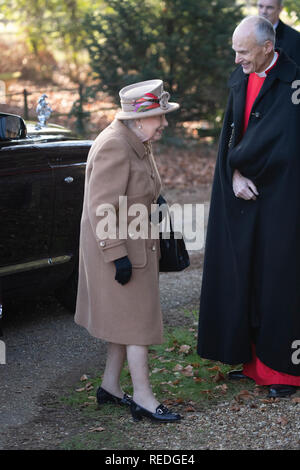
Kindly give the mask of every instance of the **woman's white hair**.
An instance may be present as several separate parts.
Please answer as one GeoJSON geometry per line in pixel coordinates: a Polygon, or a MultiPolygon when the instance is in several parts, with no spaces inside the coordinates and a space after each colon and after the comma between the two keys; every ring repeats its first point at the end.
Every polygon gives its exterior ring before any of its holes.
{"type": "Polygon", "coordinates": [[[136,128],[136,120],[134,119],[126,119],[122,120],[122,123],[132,130],[135,128],[136,128]]]}

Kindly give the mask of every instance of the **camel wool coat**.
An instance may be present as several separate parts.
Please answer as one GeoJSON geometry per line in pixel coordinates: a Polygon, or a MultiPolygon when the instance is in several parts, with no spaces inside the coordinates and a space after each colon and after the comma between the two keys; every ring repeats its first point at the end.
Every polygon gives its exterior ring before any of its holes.
{"type": "Polygon", "coordinates": [[[89,152],[86,169],[83,208],[80,233],[78,290],[75,317],[75,322],[88,330],[91,335],[116,344],[144,345],[161,344],[163,331],[159,291],[159,260],[160,256],[159,241],[156,237],[151,238],[150,222],[151,204],[155,204],[161,189],[161,182],[150,146],[145,145],[138,137],[119,120],[115,120],[97,136],[89,152]],[[122,285],[115,280],[116,267],[113,261],[127,255],[132,263],[132,276],[128,284],[122,285]],[[148,212],[141,216],[142,225],[149,228],[148,238],[137,238],[132,228],[140,213],[130,213],[131,204],[143,204],[148,212]],[[129,216],[126,222],[126,236],[119,228],[119,205],[120,197],[127,202],[129,216]],[[105,216],[107,223],[107,236],[99,231],[99,222],[103,223],[105,216]],[[114,231],[108,221],[114,211],[116,215],[117,226],[114,231]],[[98,206],[106,208],[102,213],[98,206]]]}

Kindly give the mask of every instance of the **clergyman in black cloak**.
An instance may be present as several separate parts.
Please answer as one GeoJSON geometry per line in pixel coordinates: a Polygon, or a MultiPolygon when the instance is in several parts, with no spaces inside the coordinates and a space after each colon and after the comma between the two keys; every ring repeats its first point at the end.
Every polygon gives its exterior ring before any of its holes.
{"type": "Polygon", "coordinates": [[[201,357],[236,365],[253,361],[253,344],[258,359],[264,365],[279,373],[281,380],[270,384],[289,383],[300,387],[300,69],[281,49],[275,53],[273,45],[266,56],[264,65],[260,63],[260,58],[269,47],[267,42],[259,41],[257,34],[269,29],[262,22],[272,23],[263,18],[247,17],[238,27],[235,32],[249,27],[248,43],[240,41],[234,49],[236,53],[236,63],[240,64],[231,76],[229,83],[230,93],[222,130],[213,184],[207,233],[199,318],[198,353],[201,357]],[[249,78],[254,72],[262,72],[265,76],[261,89],[253,104],[246,127],[245,116],[249,78]],[[235,194],[233,188],[233,177],[237,172],[248,184],[242,193],[235,194]],[[284,379],[288,373],[290,381],[284,379]]]}

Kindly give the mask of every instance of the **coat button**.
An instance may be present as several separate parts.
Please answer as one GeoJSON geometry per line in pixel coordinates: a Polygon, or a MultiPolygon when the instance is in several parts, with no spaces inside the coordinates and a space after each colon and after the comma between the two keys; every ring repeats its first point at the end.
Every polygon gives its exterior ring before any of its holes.
{"type": "Polygon", "coordinates": [[[156,246],[154,244],[152,247],[152,251],[156,251],[156,246]]]}
{"type": "Polygon", "coordinates": [[[100,244],[101,247],[105,247],[106,246],[106,242],[105,241],[101,241],[100,244]]]}
{"type": "Polygon", "coordinates": [[[154,179],[154,175],[155,174],[151,173],[151,178],[154,179]]]}

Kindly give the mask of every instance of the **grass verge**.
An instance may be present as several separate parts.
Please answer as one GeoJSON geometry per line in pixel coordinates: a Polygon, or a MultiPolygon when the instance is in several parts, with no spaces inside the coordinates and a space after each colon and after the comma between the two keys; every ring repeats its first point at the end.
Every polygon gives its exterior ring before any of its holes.
{"type": "MultiPolygon", "coordinates": [[[[195,319],[194,326],[185,328],[179,327],[170,329],[165,332],[165,340],[162,345],[152,346],[149,351],[150,378],[153,390],[158,400],[174,410],[180,412],[183,416],[187,414],[204,411],[207,406],[212,406],[220,400],[229,401],[246,387],[249,391],[255,387],[251,381],[233,382],[227,380],[227,373],[233,367],[200,358],[196,351],[197,333],[195,319]]],[[[130,418],[129,410],[113,405],[105,405],[98,409],[95,394],[97,389],[101,383],[101,373],[93,377],[83,376],[75,389],[62,399],[66,405],[78,407],[85,417],[90,418],[93,426],[64,443],[62,447],[68,449],[141,449],[141,438],[137,429],[140,424],[136,425],[130,418]]],[[[132,394],[132,388],[130,375],[127,365],[122,372],[121,381],[123,388],[127,393],[132,394]]],[[[169,430],[175,429],[174,425],[167,425],[169,430]]],[[[185,313],[194,316],[195,312],[185,313]]]]}

